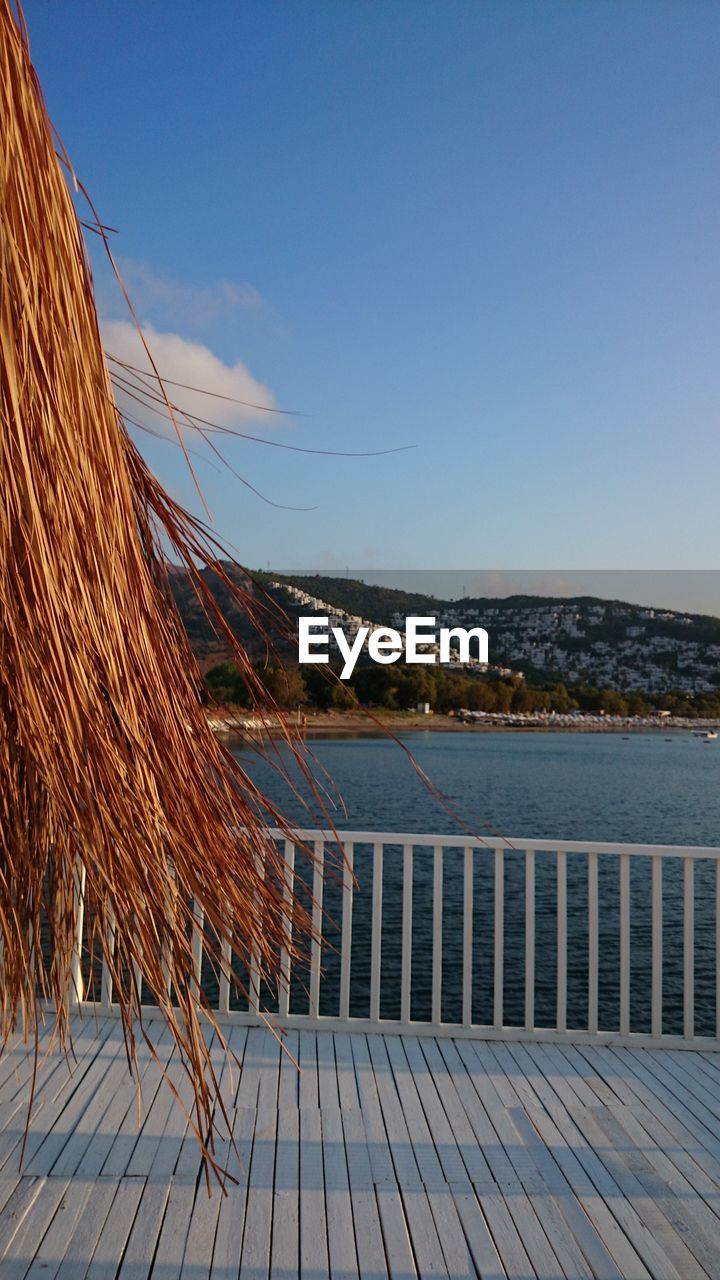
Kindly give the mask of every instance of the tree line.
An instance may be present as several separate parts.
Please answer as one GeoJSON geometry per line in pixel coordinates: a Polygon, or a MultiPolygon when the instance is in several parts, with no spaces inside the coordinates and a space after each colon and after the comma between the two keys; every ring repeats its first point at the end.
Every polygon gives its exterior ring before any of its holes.
{"type": "MultiPolygon", "coordinates": [[[[644,716],[655,710],[666,710],[679,717],[720,719],[720,693],[691,694],[679,691],[656,695],[559,682],[531,684],[518,677],[495,678],[471,676],[434,667],[368,666],[356,668],[350,681],[341,682],[328,667],[302,667],[260,663],[255,666],[256,675],[270,698],[283,709],[302,707],[324,710],[345,710],[360,706],[392,711],[407,711],[426,701],[437,714],[462,709],[500,713],[571,712],[575,710],[621,716],[644,716]]],[[[214,703],[229,707],[250,708],[252,700],[242,674],[233,662],[225,662],[212,669],[205,678],[214,703]]]]}

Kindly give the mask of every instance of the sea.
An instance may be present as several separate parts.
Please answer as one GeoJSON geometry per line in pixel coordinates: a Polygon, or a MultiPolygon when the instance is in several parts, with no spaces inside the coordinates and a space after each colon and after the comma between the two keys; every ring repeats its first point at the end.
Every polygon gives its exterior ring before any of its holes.
{"type": "MultiPolygon", "coordinates": [[[[481,838],[500,833],[511,845],[504,857],[505,1025],[522,1024],[524,1013],[524,839],[720,846],[720,740],[706,743],[685,730],[639,733],[516,732],[448,733],[429,730],[390,737],[347,735],[317,737],[307,742],[307,758],[322,796],[322,806],[309,790],[286,748],[273,744],[265,756],[252,744],[238,743],[233,749],[249,775],[296,826],[328,828],[328,815],[337,830],[442,835],[447,846],[443,874],[443,1021],[460,1021],[462,1004],[462,845],[468,833],[481,838]]],[[[536,854],[535,1022],[550,1027],[556,1018],[557,896],[556,861],[553,853],[536,854]]],[[[695,873],[695,1018],[699,1034],[715,1034],[716,976],[715,863],[701,858],[695,873]]],[[[474,855],[473,962],[473,1022],[492,1023],[494,864],[492,852],[481,847],[474,855]]],[[[568,1026],[587,1027],[588,946],[587,857],[572,853],[568,857],[568,1026]]],[[[599,861],[600,976],[599,1017],[602,1029],[617,1029],[619,1013],[619,858],[610,854],[599,861]]],[[[678,1033],[682,1030],[683,924],[682,864],[674,858],[663,865],[663,1030],[678,1033]]],[[[650,1025],[650,858],[631,861],[631,1029],[646,1033],[650,1025]]],[[[433,849],[415,849],[413,891],[412,1018],[425,1021],[431,1014],[433,849]]],[[[399,1017],[402,878],[402,849],[389,842],[384,854],[381,1017],[399,1017]]],[[[355,846],[356,889],[353,906],[351,1016],[368,1016],[370,983],[370,915],[373,869],[372,844],[355,846]]],[[[338,861],[330,848],[327,860],[321,1013],[337,1012],[339,976],[338,942],[342,905],[338,861]]],[[[300,963],[293,971],[292,1009],[307,1010],[307,972],[300,963]]],[[[311,874],[300,856],[298,885],[302,896],[311,874]]]]}

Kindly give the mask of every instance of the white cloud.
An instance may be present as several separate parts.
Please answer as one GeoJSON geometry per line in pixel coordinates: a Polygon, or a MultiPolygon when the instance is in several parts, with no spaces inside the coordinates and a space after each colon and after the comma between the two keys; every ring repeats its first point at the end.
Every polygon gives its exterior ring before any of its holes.
{"type": "Polygon", "coordinates": [[[217,320],[225,318],[239,311],[258,310],[264,306],[264,300],[252,284],[222,281],[213,286],[199,287],[156,274],[148,264],[131,258],[123,258],[120,263],[121,274],[136,311],[143,317],[160,324],[181,322],[184,328],[200,330],[217,320]]]}
{"type": "MultiPolygon", "coordinates": [[[[266,425],[277,421],[270,411],[276,407],[273,392],[255,379],[243,363],[225,364],[208,347],[171,332],[160,332],[146,324],[143,333],[161,377],[167,380],[166,389],[169,399],[180,409],[223,427],[239,427],[250,421],[261,421],[266,425]],[[186,384],[182,388],[172,383],[186,384]]],[[[121,411],[128,417],[168,436],[175,434],[172,424],[162,413],[135,398],[148,399],[148,394],[160,394],[152,366],[137,329],[130,321],[110,320],[100,324],[107,354],[142,371],[145,391],[141,386],[138,374],[123,370],[111,360],[109,366],[115,380],[116,400],[121,411]]],[[[181,424],[190,435],[198,434],[187,424],[181,424]]]]}

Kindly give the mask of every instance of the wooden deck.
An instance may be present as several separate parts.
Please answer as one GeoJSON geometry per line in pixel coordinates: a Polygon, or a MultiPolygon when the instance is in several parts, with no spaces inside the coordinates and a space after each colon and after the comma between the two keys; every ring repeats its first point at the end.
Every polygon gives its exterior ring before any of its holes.
{"type": "MultiPolygon", "coordinates": [[[[288,1037],[301,1074],[264,1029],[233,1026],[230,1040],[244,1067],[240,1075],[217,1053],[222,1091],[233,1124],[236,1152],[226,1142],[221,1153],[237,1183],[224,1198],[200,1182],[198,1152],[183,1116],[146,1049],[142,1049],[143,1121],[138,1129],[135,1087],[128,1080],[118,1023],[109,1019],[76,1027],[76,1062],[71,1072],[57,1053],[47,1056],[40,1070],[23,1171],[17,1171],[33,1056],[18,1044],[0,1059],[0,1277],[110,1280],[116,1276],[165,1280],[321,1279],[438,1277],[527,1278],[581,1277],[686,1280],[720,1277],[720,1054],[544,1045],[302,1031],[288,1037]]],[[[164,1062],[170,1053],[167,1034],[153,1027],[164,1062]]],[[[169,1070],[185,1092],[173,1061],[169,1070]]]]}

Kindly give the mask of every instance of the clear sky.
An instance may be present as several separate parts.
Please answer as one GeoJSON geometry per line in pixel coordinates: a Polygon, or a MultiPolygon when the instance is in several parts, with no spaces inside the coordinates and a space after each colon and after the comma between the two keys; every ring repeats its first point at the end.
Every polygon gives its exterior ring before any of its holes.
{"type": "MultiPolygon", "coordinates": [[[[267,506],[230,476],[198,461],[198,473],[218,527],[248,565],[438,568],[715,568],[720,544],[720,150],[720,6],[700,0],[566,0],[438,0],[154,1],[99,5],[96,0],[26,0],[32,50],[54,121],[105,222],[119,230],[112,243],[144,321],[155,331],[165,373],[302,413],[298,418],[234,415],[227,402],[214,402],[225,423],[307,448],[365,450],[413,444],[413,451],[374,459],[311,458],[246,442],[225,446],[233,466],[276,502],[318,508],[294,513],[267,506]]],[[[145,453],[173,492],[192,504],[194,494],[175,447],[148,438],[145,453]]],[[[96,255],[99,301],[114,345],[129,342],[123,307],[96,255]]]]}

